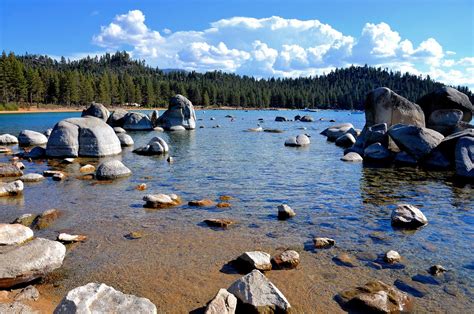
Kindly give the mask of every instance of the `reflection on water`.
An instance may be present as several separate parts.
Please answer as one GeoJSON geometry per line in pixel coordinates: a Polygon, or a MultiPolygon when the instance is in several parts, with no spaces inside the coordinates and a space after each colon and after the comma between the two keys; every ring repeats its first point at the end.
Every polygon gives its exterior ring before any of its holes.
{"type": "MultiPolygon", "coordinates": [[[[114,253],[102,253],[100,248],[124,239],[112,237],[117,228],[128,229],[147,226],[153,230],[173,230],[179,234],[193,228],[205,217],[226,217],[240,222],[235,230],[242,234],[263,237],[279,246],[303,246],[314,236],[335,237],[339,247],[361,253],[377,255],[390,248],[399,251],[408,262],[402,272],[413,276],[435,263],[453,270],[451,278],[470,291],[474,277],[472,271],[465,267],[474,263],[472,252],[474,213],[474,196],[471,185],[455,182],[452,173],[428,172],[418,169],[393,167],[377,168],[339,161],[343,151],[318,133],[331,124],[318,118],[334,119],[339,122],[351,122],[360,129],[364,123],[364,115],[350,115],[346,112],[320,112],[311,114],[317,121],[313,123],[291,122],[273,122],[276,114],[292,119],[299,111],[232,111],[236,121],[225,118],[229,111],[198,111],[197,117],[204,119],[197,124],[206,126],[190,132],[130,132],[136,148],[146,144],[153,136],[162,136],[169,144],[174,163],[166,163],[166,156],[139,156],[132,153],[133,148],[126,148],[120,156],[110,157],[119,159],[134,172],[131,177],[104,183],[93,180],[78,180],[80,166],[87,164],[98,165],[98,159],[78,158],[74,164],[64,164],[55,160],[31,163],[25,162],[28,172],[41,172],[47,169],[64,170],[68,175],[67,181],[57,182],[48,179],[41,183],[26,183],[24,196],[17,198],[0,198],[0,221],[12,221],[19,213],[32,212],[38,213],[51,208],[60,208],[65,214],[52,230],[44,230],[42,235],[54,237],[57,230],[73,230],[77,226],[82,226],[79,231],[97,235],[95,252],[90,262],[77,256],[68,263],[81,266],[81,271],[85,272],[115,258],[114,253]],[[197,209],[186,205],[163,211],[147,210],[142,207],[144,193],[176,193],[186,201],[204,198],[216,200],[222,195],[233,195],[232,207],[224,209],[211,208],[197,209]],[[428,226],[412,233],[393,230],[390,224],[390,213],[397,203],[411,203],[420,208],[429,220],[428,226]],[[311,145],[304,149],[289,148],[283,145],[286,138],[305,132],[311,135],[311,145]],[[297,216],[285,222],[276,220],[276,206],[286,202],[296,211],[297,216]],[[264,118],[263,128],[280,128],[285,133],[243,132],[257,125],[259,118],[264,118]],[[133,187],[144,182],[149,188],[144,192],[138,192],[133,187]],[[211,128],[218,123],[222,128],[211,128]]],[[[42,114],[41,118],[31,115],[0,116],[0,132],[16,134],[22,129],[42,130],[53,126],[58,119],[79,114],[42,114]]],[[[0,157],[0,162],[6,161],[6,157],[0,157]]]]}

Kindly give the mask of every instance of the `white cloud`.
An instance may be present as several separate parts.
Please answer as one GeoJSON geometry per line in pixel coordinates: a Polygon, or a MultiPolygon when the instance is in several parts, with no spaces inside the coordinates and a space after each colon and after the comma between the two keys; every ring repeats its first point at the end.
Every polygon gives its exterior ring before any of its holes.
{"type": "Polygon", "coordinates": [[[329,25],[316,20],[287,19],[276,16],[266,18],[234,17],[213,22],[208,29],[173,32],[166,28],[161,33],[146,26],[144,14],[138,10],[132,10],[125,14],[118,15],[107,26],[102,26],[99,33],[92,38],[94,43],[107,49],[128,49],[134,57],[146,59],[149,64],[163,68],[180,68],[199,71],[220,70],[262,77],[274,76],[287,77],[315,75],[325,73],[337,67],[343,67],[353,64],[366,64],[385,67],[415,74],[426,74],[449,84],[466,84],[473,88],[472,74],[467,67],[472,67],[474,58],[452,59],[455,53],[444,49],[434,38],[428,38],[416,46],[408,39],[403,39],[399,33],[383,22],[378,24],[368,23],[364,26],[358,38],[346,35],[329,25]],[[443,58],[450,55],[450,59],[443,58]],[[442,69],[449,68],[449,72],[442,69]]]}

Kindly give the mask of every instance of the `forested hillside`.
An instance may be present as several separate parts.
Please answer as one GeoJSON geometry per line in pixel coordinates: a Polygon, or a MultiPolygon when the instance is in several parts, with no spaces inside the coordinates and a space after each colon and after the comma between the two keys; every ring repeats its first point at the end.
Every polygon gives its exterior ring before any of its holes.
{"type": "MultiPolygon", "coordinates": [[[[115,105],[137,103],[147,107],[165,105],[170,97],[177,93],[185,95],[196,105],[215,106],[314,108],[362,109],[366,93],[375,87],[386,86],[412,101],[442,85],[430,79],[368,66],[339,69],[321,76],[290,79],[260,79],[215,71],[203,74],[194,72],[176,71],[165,71],[147,66],[144,61],[132,60],[125,51],[92,58],[88,57],[77,61],[69,61],[63,58],[59,61],[40,55],[28,55],[17,56],[3,52],[0,63],[0,103],[4,104],[13,102],[25,105],[40,104],[56,104],[66,106],[82,106],[94,101],[109,105],[115,105]]],[[[465,93],[473,100],[473,94],[465,87],[456,87],[465,93]]]]}

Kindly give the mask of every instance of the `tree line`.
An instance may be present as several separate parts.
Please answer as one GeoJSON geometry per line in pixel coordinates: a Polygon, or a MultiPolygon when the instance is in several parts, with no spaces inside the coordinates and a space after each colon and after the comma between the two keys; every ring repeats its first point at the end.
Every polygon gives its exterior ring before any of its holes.
{"type": "MultiPolygon", "coordinates": [[[[170,97],[176,94],[181,94],[187,97],[196,105],[205,106],[230,106],[267,108],[272,107],[281,108],[362,109],[366,94],[375,87],[385,86],[413,101],[443,85],[430,78],[366,66],[354,66],[335,70],[320,76],[296,78],[278,78],[260,79],[218,71],[202,73],[173,70],[162,70],[148,66],[141,60],[134,60],[125,52],[108,53],[99,57],[89,57],[72,61],[62,58],[58,61],[47,56],[27,54],[16,56],[12,51],[8,55],[4,50],[0,60],[0,104],[15,103],[24,105],[45,104],[55,104],[65,106],[84,106],[94,101],[109,105],[140,104],[146,107],[166,106],[170,97]]],[[[456,88],[467,95],[473,102],[473,95],[467,87],[457,86],[456,88]]]]}

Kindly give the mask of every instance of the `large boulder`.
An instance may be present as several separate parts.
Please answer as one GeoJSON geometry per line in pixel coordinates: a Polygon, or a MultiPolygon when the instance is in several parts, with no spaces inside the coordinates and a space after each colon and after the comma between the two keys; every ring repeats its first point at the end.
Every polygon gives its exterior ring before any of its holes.
{"type": "Polygon", "coordinates": [[[133,130],[137,131],[152,130],[153,128],[152,122],[148,116],[142,113],[132,112],[133,113],[128,113],[123,117],[124,121],[123,128],[126,130],[133,130]]]}
{"type": "Polygon", "coordinates": [[[96,174],[96,178],[99,180],[113,180],[119,178],[127,177],[132,174],[131,170],[126,167],[121,161],[117,160],[109,160],[100,164],[97,169],[96,174]]]}
{"type": "Polygon", "coordinates": [[[7,145],[18,144],[18,138],[10,134],[3,134],[1,135],[0,136],[0,145],[7,145]]]}
{"type": "Polygon", "coordinates": [[[40,146],[44,145],[48,142],[48,138],[44,135],[41,133],[34,131],[28,130],[24,130],[19,133],[18,140],[20,146],[40,146]]]}
{"type": "Polygon", "coordinates": [[[286,140],[284,144],[285,146],[296,147],[308,146],[310,144],[310,140],[309,137],[304,134],[301,134],[295,137],[291,137],[286,140]]]}
{"type": "Polygon", "coordinates": [[[113,127],[121,127],[123,126],[125,121],[124,120],[125,117],[128,113],[128,111],[123,109],[117,109],[111,113],[107,121],[107,124],[111,125],[113,127]]]}
{"type": "Polygon", "coordinates": [[[432,112],[427,121],[426,124],[430,129],[433,129],[441,133],[446,136],[451,134],[455,132],[459,127],[461,127],[460,123],[462,122],[463,114],[462,110],[454,109],[440,109],[432,112]]]}
{"type": "Polygon", "coordinates": [[[408,313],[412,311],[414,303],[412,297],[401,291],[380,281],[367,282],[364,286],[352,288],[344,291],[338,294],[335,299],[340,304],[343,309],[352,313],[408,313]]]}
{"type": "Polygon", "coordinates": [[[108,109],[103,105],[99,103],[92,103],[87,109],[83,110],[81,116],[83,117],[88,116],[92,116],[104,120],[102,121],[107,121],[109,117],[110,113],[108,109]]]}
{"type": "Polygon", "coordinates": [[[457,142],[455,150],[455,160],[456,172],[459,176],[471,179],[474,179],[474,137],[469,136],[465,136],[460,138],[457,142]]]}
{"type": "Polygon", "coordinates": [[[350,147],[354,145],[356,141],[356,139],[351,133],[347,133],[337,138],[335,142],[336,145],[341,147],[346,148],[350,147]]]}
{"type": "Polygon", "coordinates": [[[69,313],[85,314],[88,313],[141,313],[152,314],[157,313],[157,307],[148,299],[139,297],[132,295],[128,295],[116,290],[113,288],[104,284],[94,283],[90,283],[76,288],[68,292],[68,293],[56,308],[54,314],[69,313]]]}
{"type": "Polygon", "coordinates": [[[170,103],[168,108],[157,120],[157,125],[162,126],[165,130],[169,130],[172,126],[182,126],[188,130],[195,129],[196,125],[196,117],[194,109],[192,102],[185,97],[179,94],[171,98],[170,103]]]}
{"type": "Polygon", "coordinates": [[[0,245],[11,245],[20,244],[32,238],[34,234],[32,230],[29,228],[20,224],[0,224],[0,245]]]}
{"type": "Polygon", "coordinates": [[[386,123],[388,127],[397,124],[403,124],[425,127],[425,117],[423,111],[417,104],[413,103],[389,89],[385,87],[381,87],[375,89],[368,93],[365,102],[366,128],[377,124],[386,123]]]}
{"type": "Polygon", "coordinates": [[[5,289],[23,283],[29,282],[35,279],[43,276],[57,268],[61,267],[66,251],[65,246],[58,242],[41,238],[37,238],[22,245],[4,246],[0,246],[0,288],[5,289]]]}
{"type": "Polygon", "coordinates": [[[457,109],[463,111],[462,121],[466,122],[470,122],[472,119],[474,108],[467,95],[453,88],[449,87],[441,87],[433,92],[426,95],[420,98],[417,102],[421,107],[425,114],[428,123],[430,117],[434,111],[442,109],[457,109]]]}
{"type": "Polygon", "coordinates": [[[285,313],[289,312],[291,305],[285,297],[276,286],[272,283],[258,270],[253,270],[253,271],[234,282],[227,290],[238,298],[242,302],[243,306],[254,312],[261,313],[285,313]]]}
{"type": "Polygon", "coordinates": [[[467,130],[460,131],[452,134],[444,138],[438,146],[437,149],[441,152],[450,160],[454,160],[454,154],[456,145],[459,139],[463,137],[474,137],[474,129],[465,129],[467,130]]]}
{"type": "Polygon", "coordinates": [[[385,161],[390,159],[393,157],[391,152],[385,147],[380,143],[375,143],[368,146],[368,147],[364,149],[364,159],[366,159],[374,161],[385,161]]]}
{"type": "Polygon", "coordinates": [[[430,154],[431,151],[440,144],[444,137],[441,133],[431,129],[410,125],[397,124],[391,127],[388,131],[390,137],[400,149],[411,155],[417,160],[419,160],[430,154]]]}
{"type": "Polygon", "coordinates": [[[20,180],[16,180],[16,181],[5,183],[0,182],[0,197],[7,196],[14,196],[19,195],[23,192],[24,186],[22,181],[20,180]]]}
{"type": "Polygon", "coordinates": [[[80,118],[69,118],[61,121],[56,124],[50,137],[46,149],[46,154],[50,157],[76,157],[80,156],[95,157],[101,157],[115,155],[121,153],[121,146],[120,141],[112,128],[99,118],[89,116],[80,118]]]}
{"type": "Polygon", "coordinates": [[[168,153],[169,149],[168,144],[160,137],[153,137],[148,143],[148,144],[142,147],[136,149],[134,152],[140,155],[159,155],[168,153]]]}

